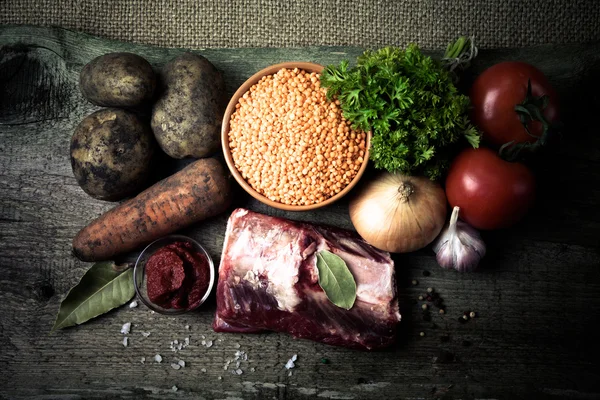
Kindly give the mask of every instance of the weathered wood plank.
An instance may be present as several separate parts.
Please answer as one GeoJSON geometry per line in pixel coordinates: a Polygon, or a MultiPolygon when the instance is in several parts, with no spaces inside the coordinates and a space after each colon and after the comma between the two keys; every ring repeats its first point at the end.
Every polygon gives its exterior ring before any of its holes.
{"type": "MultiPolygon", "coordinates": [[[[600,316],[600,263],[598,234],[600,227],[600,138],[593,118],[600,105],[600,45],[545,46],[528,49],[483,51],[473,67],[474,75],[499,60],[517,59],[536,63],[549,77],[560,93],[566,129],[558,157],[543,159],[539,169],[540,199],[533,213],[515,229],[485,234],[489,252],[480,272],[463,275],[439,269],[430,250],[396,257],[403,318],[399,343],[389,350],[373,353],[357,352],[293,339],[281,334],[241,335],[215,334],[210,327],[215,300],[198,312],[180,317],[166,317],[151,313],[143,307],[120,309],[77,328],[48,335],[61,298],[89,265],[70,257],[71,239],[83,224],[114,205],[88,198],[77,185],[70,169],[68,144],[74,128],[83,116],[97,109],[82,98],[76,86],[79,69],[92,58],[111,51],[131,51],[140,54],[157,67],[184,50],[156,48],[104,40],[59,29],[0,26],[0,282],[0,398],[187,398],[210,399],[228,398],[281,399],[334,398],[345,399],[400,398],[598,398],[599,347],[593,327],[600,316]],[[447,315],[432,314],[432,321],[424,321],[416,297],[433,286],[445,300],[447,315]],[[249,360],[242,363],[243,375],[233,375],[222,367],[239,350],[247,351],[249,360]],[[119,329],[124,322],[133,322],[130,345],[124,349],[119,329]],[[169,342],[190,337],[191,345],[177,354],[169,350],[169,342]],[[466,310],[478,310],[479,318],[462,325],[457,319],[466,310]],[[292,377],[283,366],[294,352],[300,356],[292,377]],[[186,360],[186,367],[177,371],[169,366],[174,359],[186,360]],[[151,360],[157,352],[165,359],[160,365],[151,360]],[[202,347],[201,340],[214,340],[211,348],[202,347]],[[152,332],[146,339],[141,332],[152,332]]],[[[276,62],[294,60],[332,63],[361,54],[361,48],[325,48],[289,49],[210,49],[199,51],[225,73],[229,94],[254,71],[276,62]]],[[[350,227],[345,201],[311,213],[289,213],[271,209],[240,194],[235,204],[269,214],[350,227]]],[[[227,214],[185,231],[205,244],[212,256],[219,259],[227,214]]],[[[166,163],[162,175],[175,167],[166,163]]]]}

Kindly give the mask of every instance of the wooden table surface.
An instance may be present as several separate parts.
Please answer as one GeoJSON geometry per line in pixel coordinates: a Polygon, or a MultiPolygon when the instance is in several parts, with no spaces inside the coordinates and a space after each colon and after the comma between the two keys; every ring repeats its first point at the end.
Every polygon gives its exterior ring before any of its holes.
{"type": "MultiPolygon", "coordinates": [[[[71,257],[71,240],[78,230],[114,204],[91,199],[77,186],[69,163],[69,141],[77,123],[97,108],[84,100],[76,87],[81,66],[100,54],[120,50],[136,52],[158,67],[184,50],[158,48],[104,40],[64,30],[27,27],[0,27],[0,293],[0,399],[77,399],[104,398],[291,399],[457,398],[535,399],[600,399],[599,335],[594,327],[600,318],[600,130],[597,125],[600,105],[600,43],[523,49],[482,51],[471,69],[475,74],[496,62],[513,59],[532,62],[545,72],[560,94],[565,126],[561,145],[538,163],[539,198],[533,212],[513,229],[484,233],[489,252],[477,273],[461,274],[439,268],[430,249],[395,257],[403,322],[396,346],[378,353],[354,351],[292,338],[284,334],[215,334],[210,327],[215,308],[214,298],[200,311],[173,318],[154,314],[141,305],[136,308],[123,307],[80,326],[49,334],[60,301],[90,265],[71,257]],[[431,321],[424,321],[417,297],[432,286],[443,298],[448,309],[445,315],[433,314],[431,321]],[[241,376],[223,368],[238,350],[247,352],[248,360],[241,363],[241,376]],[[190,338],[190,345],[177,353],[170,350],[170,341],[190,338]],[[128,348],[122,345],[121,325],[132,322],[128,348]],[[477,311],[478,317],[464,324],[457,321],[464,311],[477,311]],[[283,366],[294,353],[299,358],[291,376],[283,366]],[[176,371],[169,364],[178,359],[186,361],[186,367],[176,371]],[[163,355],[162,364],[152,361],[155,354],[163,355]],[[202,346],[202,340],[213,340],[213,347],[202,346]]],[[[224,72],[230,95],[243,80],[262,67],[286,60],[304,60],[327,64],[357,57],[361,48],[324,48],[286,49],[208,49],[199,51],[224,72]]],[[[270,209],[241,194],[234,204],[273,215],[327,223],[351,229],[345,201],[315,212],[288,213],[270,209]]],[[[218,262],[228,213],[184,231],[202,242],[218,262]]],[[[164,164],[163,175],[173,168],[164,164]]]]}

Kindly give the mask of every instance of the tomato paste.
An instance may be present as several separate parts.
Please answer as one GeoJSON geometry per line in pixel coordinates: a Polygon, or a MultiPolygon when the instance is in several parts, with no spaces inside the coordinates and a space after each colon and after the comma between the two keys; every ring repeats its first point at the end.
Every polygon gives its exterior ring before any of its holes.
{"type": "Polygon", "coordinates": [[[165,246],[156,251],[148,260],[146,264],[147,286],[147,293],[150,301],[163,308],[184,309],[193,308],[198,305],[208,289],[210,278],[209,262],[205,255],[195,250],[192,244],[188,242],[178,241],[165,246]]]}

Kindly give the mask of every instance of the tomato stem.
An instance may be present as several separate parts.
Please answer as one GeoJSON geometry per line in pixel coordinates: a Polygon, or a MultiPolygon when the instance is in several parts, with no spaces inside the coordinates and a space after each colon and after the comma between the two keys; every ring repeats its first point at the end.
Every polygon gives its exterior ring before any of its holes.
{"type": "Polygon", "coordinates": [[[527,134],[537,140],[532,143],[524,143],[514,144],[514,141],[506,143],[499,148],[499,153],[502,158],[508,161],[515,161],[524,149],[533,153],[546,144],[551,128],[550,124],[543,114],[543,112],[549,103],[549,98],[546,94],[538,97],[533,96],[532,92],[531,79],[528,79],[527,93],[525,99],[519,104],[515,104],[515,111],[518,115],[523,126],[527,134]],[[532,134],[529,129],[529,124],[533,121],[539,121],[542,125],[542,134],[539,136],[532,134]]]}

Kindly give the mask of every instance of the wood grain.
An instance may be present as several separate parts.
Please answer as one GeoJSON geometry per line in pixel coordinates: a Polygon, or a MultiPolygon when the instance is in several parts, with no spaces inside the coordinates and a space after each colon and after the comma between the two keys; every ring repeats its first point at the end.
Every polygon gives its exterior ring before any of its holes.
{"type": "MultiPolygon", "coordinates": [[[[60,300],[89,266],[71,256],[71,240],[81,227],[114,205],[90,198],[75,184],[69,161],[69,140],[80,119],[98,108],[86,102],[77,89],[78,74],[85,62],[110,51],[132,51],[146,58],[157,68],[184,50],[159,48],[109,41],[65,30],[28,27],[0,27],[0,371],[0,399],[192,398],[197,399],[343,399],[410,398],[591,399],[600,397],[599,348],[595,326],[600,317],[600,137],[596,120],[600,102],[600,43],[523,49],[482,51],[472,68],[472,76],[494,63],[511,59],[531,62],[546,73],[560,94],[565,128],[560,146],[538,160],[539,197],[535,210],[519,226],[505,231],[484,233],[489,252],[479,272],[463,275],[439,268],[430,249],[396,257],[402,316],[401,335],[395,348],[379,352],[359,352],[293,339],[283,334],[237,335],[213,333],[210,326],[215,307],[213,298],[201,311],[178,317],[159,316],[142,307],[120,309],[76,328],[49,334],[60,300]],[[447,314],[432,313],[431,321],[424,321],[417,298],[428,286],[436,289],[445,301],[447,314]],[[241,364],[242,376],[222,368],[238,349],[248,352],[248,361],[241,364]],[[176,354],[169,349],[171,340],[189,337],[191,345],[176,354]],[[122,346],[121,324],[133,322],[128,348],[122,346]],[[478,317],[464,324],[457,321],[464,311],[477,310],[478,317]],[[293,354],[298,354],[297,366],[290,377],[284,365],[293,354]],[[183,358],[187,367],[175,371],[169,364],[183,358]],[[155,353],[164,356],[161,364],[152,361],[155,353]],[[211,339],[215,344],[208,349],[200,342],[211,339]]],[[[252,73],[275,62],[298,60],[327,64],[357,57],[362,49],[339,47],[313,47],[294,49],[209,49],[198,51],[224,72],[229,95],[252,73]]],[[[240,192],[234,204],[269,214],[351,228],[345,201],[308,213],[285,212],[266,207],[240,192]]],[[[220,255],[227,213],[184,231],[204,244],[217,262],[220,255]]],[[[179,165],[166,161],[157,169],[157,177],[167,175],[179,165]]]]}

